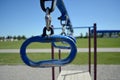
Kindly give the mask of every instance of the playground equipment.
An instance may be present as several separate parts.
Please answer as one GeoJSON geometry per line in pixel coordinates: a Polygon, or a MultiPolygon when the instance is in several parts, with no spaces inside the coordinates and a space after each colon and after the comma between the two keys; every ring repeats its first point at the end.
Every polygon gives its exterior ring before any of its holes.
{"type": "Polygon", "coordinates": [[[51,25],[51,18],[50,13],[52,13],[53,12],[56,5],[57,5],[58,8],[62,14],[63,15],[59,17],[60,21],[61,21],[61,25],[68,26],[67,28],[70,28],[68,29],[72,32],[71,33],[73,32],[71,23],[67,12],[63,2],[62,0],[40,0],[41,7],[44,12],[46,13],[45,18],[46,23],[46,27],[43,28],[43,34],[40,36],[35,36],[26,40],[22,45],[20,51],[22,60],[25,61],[23,62],[29,66],[34,67],[46,67],[61,66],[69,63],[73,61],[76,55],[77,51],[76,44],[75,45],[75,40],[74,38],[70,36],[58,35],[53,35],[54,33],[54,31],[51,25]],[[27,57],[26,50],[27,46],[31,43],[33,42],[49,43],[52,43],[54,47],[64,49],[69,49],[71,50],[69,56],[67,58],[59,60],[46,60],[35,62],[31,60],[27,57]],[[64,42],[68,44],[70,45],[66,47],[67,46],[58,46],[54,43],[57,42],[64,42]],[[51,7],[45,7],[45,2],[47,1],[51,1],[51,7]],[[50,34],[47,34],[46,31],[50,31],[50,34]],[[62,22],[65,21],[65,23],[62,22]]]}
{"type": "MultiPolygon", "coordinates": [[[[60,46],[56,45],[53,41],[52,45],[56,48],[63,49],[70,49],[72,47],[66,46],[60,46]]],[[[71,36],[66,36],[68,37],[75,43],[76,43],[76,39],[75,38],[71,36]]],[[[66,42],[63,41],[62,43],[64,44],[66,42]]]]}
{"type": "MultiPolygon", "coordinates": [[[[71,71],[61,71],[61,67],[59,67],[59,71],[61,72],[58,78],[58,80],[63,80],[63,77],[65,79],[64,80],[68,80],[72,78],[72,80],[87,80],[91,80],[90,76],[91,75],[93,78],[93,80],[97,80],[97,39],[96,35],[97,33],[96,32],[97,26],[95,22],[92,26],[88,26],[78,27],[73,27],[74,31],[76,28],[77,30],[81,29],[79,30],[86,29],[88,33],[87,38],[88,40],[88,72],[86,72],[78,71],[74,70],[76,71],[72,70],[73,71],[69,70],[71,71]],[[90,54],[92,53],[91,47],[92,43],[92,38],[93,40],[93,55],[90,54]],[[94,60],[93,58],[93,63],[90,61],[92,61],[91,55],[92,56],[93,56],[94,60]],[[68,76],[67,78],[64,77],[68,76]],[[89,74],[90,74],[89,76],[88,73],[89,72],[89,74]],[[91,31],[92,29],[92,33],[91,31]],[[93,64],[93,67],[92,65],[93,64]],[[79,76],[79,79],[78,78],[79,76]],[[87,76],[87,79],[86,78],[87,76]]],[[[58,53],[60,59],[61,57],[61,50],[59,50],[59,55],[58,53]]],[[[62,29],[60,27],[58,28],[58,27],[54,29],[62,29]]],[[[78,44],[81,44],[79,43],[75,42],[78,44]]],[[[78,51],[79,53],[79,50],[78,51]]],[[[55,77],[55,74],[54,75],[55,77]]]]}
{"type": "MultiPolygon", "coordinates": [[[[40,36],[36,36],[28,39],[25,41],[21,47],[21,52],[20,50],[21,56],[23,60],[28,66],[35,67],[46,67],[61,66],[67,64],[71,62],[72,62],[72,61],[75,57],[77,50],[75,43],[72,41],[72,39],[66,36],[56,35],[51,35],[53,36],[44,37],[40,36]],[[50,43],[48,42],[52,43],[59,42],[62,41],[63,41],[69,44],[70,46],[71,51],[68,57],[64,59],[58,60],[46,60],[35,62],[29,59],[26,54],[26,49],[29,44],[33,42],[50,43]]],[[[62,48],[64,48],[63,46],[62,48]]]]}
{"type": "MultiPolygon", "coordinates": [[[[55,67],[59,66],[60,72],[61,70],[61,66],[68,64],[72,62],[76,56],[77,50],[76,44],[76,40],[72,35],[74,31],[73,30],[72,24],[64,4],[63,0],[40,0],[41,7],[44,12],[46,13],[45,17],[46,25],[43,29],[43,34],[40,36],[35,36],[28,39],[23,43],[20,49],[20,53],[21,57],[25,64],[29,65],[27,66],[35,67],[39,67],[43,68],[48,67],[52,67],[52,80],[55,80],[54,75],[55,75],[54,72],[55,72],[54,67],[55,67]],[[36,62],[35,62],[28,58],[26,51],[27,46],[31,43],[33,43],[34,42],[47,43],[51,43],[52,45],[52,53],[51,55],[52,59],[50,60],[44,60],[36,62]],[[57,19],[59,19],[62,26],[62,30],[61,35],[54,35],[54,29],[56,29],[52,27],[51,23],[52,19],[51,21],[51,15],[50,15],[54,10],[56,6],[57,6],[60,12],[61,12],[61,16],[57,19]],[[61,59],[60,53],[62,52],[59,49],[59,59],[54,59],[54,47],[61,49],[69,49],[70,51],[69,55],[65,59],[61,59]],[[62,46],[56,45],[56,42],[62,42],[69,45],[70,46],[62,46]],[[48,2],[46,1],[51,1],[51,7],[47,7],[45,6],[45,2],[48,2]],[[69,34],[64,33],[66,28],[69,32],[69,34]],[[46,34],[48,33],[45,31],[50,31],[50,34],[46,34]]],[[[96,33],[94,36],[95,42],[95,46],[94,44],[95,49],[94,50],[95,54],[93,55],[95,55],[94,60],[95,58],[94,67],[95,75],[94,80],[98,79],[96,77],[97,71],[96,69],[97,65],[96,67],[97,62],[96,59],[97,61],[96,54],[96,33]]],[[[96,31],[96,24],[94,24],[94,28],[96,31]]],[[[91,72],[90,69],[91,71],[90,66],[92,65],[89,65],[89,72],[91,72]]],[[[58,80],[62,80],[60,79],[58,78],[58,80]]],[[[91,64],[91,63],[92,62],[88,63],[91,64]]]]}

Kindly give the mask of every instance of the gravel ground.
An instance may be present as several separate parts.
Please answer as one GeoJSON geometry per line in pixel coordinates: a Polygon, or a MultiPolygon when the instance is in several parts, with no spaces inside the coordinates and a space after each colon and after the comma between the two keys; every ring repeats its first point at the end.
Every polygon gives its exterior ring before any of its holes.
{"type": "MultiPolygon", "coordinates": [[[[25,65],[13,65],[15,66],[11,65],[13,66],[9,65],[1,65],[0,68],[0,80],[52,80],[51,75],[52,77],[51,72],[51,68],[32,68],[25,65]]],[[[96,80],[120,80],[120,65],[98,65],[98,79],[96,80]]],[[[87,71],[87,66],[85,65],[77,66],[79,65],[68,65],[63,67],[62,66],[62,70],[78,70],[87,71]]],[[[58,68],[55,68],[56,72],[55,74],[56,76],[55,75],[56,79],[54,80],[57,80],[58,74],[59,76],[59,72],[58,68]]],[[[93,73],[93,70],[92,71],[93,73]]]]}

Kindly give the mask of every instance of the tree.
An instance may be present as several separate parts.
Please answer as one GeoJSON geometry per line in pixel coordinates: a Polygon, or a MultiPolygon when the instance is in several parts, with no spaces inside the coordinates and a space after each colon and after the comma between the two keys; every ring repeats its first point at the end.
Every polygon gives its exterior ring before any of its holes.
{"type": "Polygon", "coordinates": [[[14,41],[16,39],[18,38],[15,36],[13,36],[14,41]]]}
{"type": "Polygon", "coordinates": [[[17,37],[18,40],[21,40],[21,36],[19,34],[17,37]]]}
{"type": "Polygon", "coordinates": [[[4,41],[5,37],[4,36],[0,36],[0,40],[3,41],[4,41]]]}
{"type": "Polygon", "coordinates": [[[88,38],[88,33],[86,31],[86,36],[85,34],[84,38],[88,38]]]}
{"type": "Polygon", "coordinates": [[[26,39],[25,35],[24,35],[20,38],[24,40],[25,39],[26,39]]]}
{"type": "Polygon", "coordinates": [[[80,34],[80,38],[83,38],[83,34],[81,32],[80,34]]]}
{"type": "Polygon", "coordinates": [[[12,39],[12,36],[7,36],[6,39],[12,39]]]}
{"type": "Polygon", "coordinates": [[[21,40],[24,39],[22,40],[26,39],[25,35],[22,36],[18,35],[17,38],[19,40],[21,40]]]}

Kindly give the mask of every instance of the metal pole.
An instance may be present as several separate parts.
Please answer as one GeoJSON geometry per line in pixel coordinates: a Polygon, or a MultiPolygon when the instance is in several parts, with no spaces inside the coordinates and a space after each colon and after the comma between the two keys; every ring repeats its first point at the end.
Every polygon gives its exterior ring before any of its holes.
{"type": "MultiPolygon", "coordinates": [[[[52,44],[51,45],[51,59],[54,59],[54,48],[52,44]]],[[[55,80],[55,69],[56,68],[52,67],[52,80],[55,80]]]]}
{"type": "Polygon", "coordinates": [[[94,80],[97,80],[97,35],[96,31],[97,27],[96,22],[94,25],[94,80]]]}
{"type": "MultiPolygon", "coordinates": [[[[58,56],[59,54],[59,59],[61,59],[61,50],[59,48],[59,53],[58,56]]],[[[61,71],[61,65],[59,68],[59,74],[61,71]]]]}
{"type": "Polygon", "coordinates": [[[88,44],[89,50],[89,54],[88,52],[89,57],[88,55],[89,68],[89,72],[91,75],[91,38],[90,27],[88,29],[89,37],[88,35],[88,40],[89,46],[88,44]]]}

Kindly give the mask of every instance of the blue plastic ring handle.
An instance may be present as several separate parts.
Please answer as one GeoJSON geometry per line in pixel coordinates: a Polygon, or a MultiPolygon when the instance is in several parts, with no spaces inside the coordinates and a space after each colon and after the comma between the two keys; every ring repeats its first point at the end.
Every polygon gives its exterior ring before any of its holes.
{"type": "MultiPolygon", "coordinates": [[[[52,44],[55,48],[64,49],[70,49],[70,47],[68,46],[59,46],[55,44],[55,42],[52,43],[52,44]]],[[[76,42],[76,41],[75,37],[71,36],[66,36],[72,39],[75,44],[76,42]]]]}
{"type": "Polygon", "coordinates": [[[76,38],[72,36],[67,36],[70,37],[76,44],[76,38]]]}
{"type": "Polygon", "coordinates": [[[53,36],[46,37],[38,36],[32,37],[26,40],[22,45],[20,49],[20,53],[21,57],[25,64],[29,65],[27,66],[36,67],[51,67],[56,66],[54,67],[58,66],[62,66],[66,64],[68,64],[73,61],[76,55],[77,51],[76,45],[75,45],[74,41],[70,38],[66,36],[58,35],[51,35],[53,36]],[[67,42],[70,46],[71,51],[70,52],[69,56],[67,58],[58,60],[45,60],[39,61],[37,62],[33,61],[27,57],[26,50],[27,46],[31,43],[34,42],[47,43],[56,42],[60,42],[63,41],[67,42]]]}

